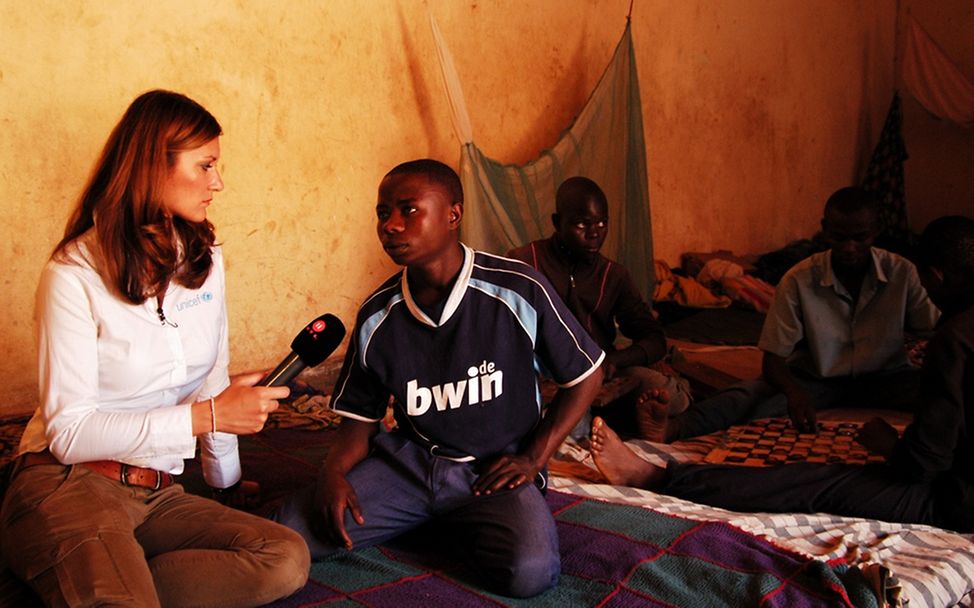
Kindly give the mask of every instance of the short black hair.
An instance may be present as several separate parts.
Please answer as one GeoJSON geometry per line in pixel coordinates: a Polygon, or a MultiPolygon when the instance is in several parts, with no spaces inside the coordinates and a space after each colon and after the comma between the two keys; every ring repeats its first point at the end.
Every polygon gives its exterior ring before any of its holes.
{"type": "Polygon", "coordinates": [[[974,282],[974,219],[965,216],[953,215],[938,218],[930,222],[921,235],[918,246],[918,262],[923,266],[936,268],[964,284],[974,282]]]}
{"type": "Polygon", "coordinates": [[[560,214],[564,213],[567,206],[582,201],[589,199],[593,199],[600,203],[607,210],[608,208],[607,199],[603,191],[596,182],[587,177],[579,176],[574,176],[564,180],[556,192],[556,212],[560,214]]]}
{"type": "Polygon", "coordinates": [[[863,211],[868,211],[878,219],[879,211],[879,199],[875,193],[860,187],[843,187],[833,193],[828,199],[825,206],[825,213],[833,211],[845,216],[854,214],[863,211]]]}
{"type": "Polygon", "coordinates": [[[398,165],[387,173],[386,177],[397,175],[424,175],[432,182],[444,187],[454,203],[463,203],[464,198],[462,185],[459,177],[455,171],[447,165],[434,159],[425,158],[405,162],[398,165]]]}

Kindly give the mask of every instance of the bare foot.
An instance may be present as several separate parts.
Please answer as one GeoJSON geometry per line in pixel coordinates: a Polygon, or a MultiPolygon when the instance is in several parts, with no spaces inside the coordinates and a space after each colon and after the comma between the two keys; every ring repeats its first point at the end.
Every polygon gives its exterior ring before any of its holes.
{"type": "Polygon", "coordinates": [[[591,453],[596,466],[610,484],[650,489],[661,481],[665,472],[664,468],[658,467],[642,459],[634,453],[604,421],[601,417],[595,417],[592,424],[591,435],[591,453]]]}
{"type": "Polygon", "coordinates": [[[669,418],[669,412],[670,406],[668,393],[666,389],[651,389],[639,395],[635,404],[636,426],[640,438],[659,443],[667,443],[676,437],[676,419],[669,418]]]}

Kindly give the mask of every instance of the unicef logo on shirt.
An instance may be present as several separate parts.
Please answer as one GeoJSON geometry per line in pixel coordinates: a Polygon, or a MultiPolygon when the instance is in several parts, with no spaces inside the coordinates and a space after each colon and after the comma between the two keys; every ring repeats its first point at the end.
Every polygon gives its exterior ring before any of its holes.
{"type": "Polygon", "coordinates": [[[203,292],[189,299],[177,303],[175,311],[182,311],[197,306],[211,302],[214,298],[213,293],[206,291],[208,292],[203,292]]]}

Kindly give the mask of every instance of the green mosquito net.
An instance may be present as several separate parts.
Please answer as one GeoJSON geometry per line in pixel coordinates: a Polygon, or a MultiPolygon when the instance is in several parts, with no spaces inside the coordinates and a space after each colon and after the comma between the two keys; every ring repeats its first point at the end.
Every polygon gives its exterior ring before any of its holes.
{"type": "Polygon", "coordinates": [[[645,297],[653,293],[654,279],[648,184],[640,97],[632,36],[628,22],[611,60],[586,104],[552,147],[543,151],[539,157],[523,165],[504,164],[487,156],[474,142],[466,106],[452,60],[436,24],[431,17],[431,24],[450,101],[455,129],[462,142],[460,172],[465,194],[465,211],[461,233],[463,240],[475,248],[503,255],[511,249],[552,233],[551,215],[554,211],[555,191],[565,178],[581,175],[591,178],[604,190],[609,202],[609,231],[602,253],[626,266],[645,297]]]}

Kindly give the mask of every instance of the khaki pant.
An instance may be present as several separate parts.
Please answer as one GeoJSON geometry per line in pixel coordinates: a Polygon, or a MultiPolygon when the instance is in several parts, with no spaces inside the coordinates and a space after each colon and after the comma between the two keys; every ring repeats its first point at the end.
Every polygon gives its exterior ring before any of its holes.
{"type": "Polygon", "coordinates": [[[179,483],[159,491],[126,486],[81,466],[36,465],[20,470],[10,482],[0,513],[3,557],[12,571],[34,589],[48,606],[258,606],[293,593],[307,582],[310,558],[302,537],[278,524],[184,492],[179,483]]]}

